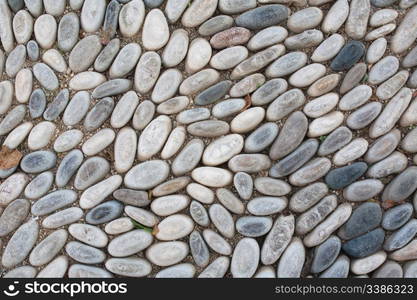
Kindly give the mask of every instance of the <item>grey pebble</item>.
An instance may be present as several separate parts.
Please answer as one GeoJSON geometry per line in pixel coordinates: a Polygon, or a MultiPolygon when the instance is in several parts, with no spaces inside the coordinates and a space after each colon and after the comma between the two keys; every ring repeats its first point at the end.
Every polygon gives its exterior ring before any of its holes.
{"type": "Polygon", "coordinates": [[[77,200],[77,195],[74,191],[66,189],[57,190],[50,193],[44,196],[38,200],[32,205],[31,209],[31,213],[36,216],[41,216],[46,215],[60,208],[67,206],[71,204],[77,200]]]}
{"type": "Polygon", "coordinates": [[[120,202],[112,200],[113,201],[108,201],[101,204],[88,211],[85,217],[86,222],[90,224],[95,225],[106,223],[113,220],[117,218],[122,214],[123,210],[123,206],[120,202]]]}
{"type": "Polygon", "coordinates": [[[45,150],[41,150],[32,152],[24,156],[20,164],[21,169],[25,172],[30,173],[40,173],[49,169],[53,168],[56,164],[56,156],[53,152],[45,150]]]}

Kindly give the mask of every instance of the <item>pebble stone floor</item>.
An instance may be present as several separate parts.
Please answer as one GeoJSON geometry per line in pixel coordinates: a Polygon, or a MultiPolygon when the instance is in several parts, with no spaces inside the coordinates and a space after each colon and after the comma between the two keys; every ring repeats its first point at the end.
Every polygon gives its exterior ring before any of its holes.
{"type": "Polygon", "coordinates": [[[0,241],[0,277],[417,277],[417,127],[417,0],[101,0],[0,0],[0,241]]]}

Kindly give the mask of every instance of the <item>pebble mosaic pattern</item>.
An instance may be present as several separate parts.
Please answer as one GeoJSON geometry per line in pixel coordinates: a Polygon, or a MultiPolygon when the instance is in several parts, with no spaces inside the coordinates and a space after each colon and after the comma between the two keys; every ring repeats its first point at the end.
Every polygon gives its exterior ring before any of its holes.
{"type": "Polygon", "coordinates": [[[417,277],[417,154],[417,44],[417,0],[12,0],[0,0],[0,271],[0,277],[372,277],[417,277]]]}

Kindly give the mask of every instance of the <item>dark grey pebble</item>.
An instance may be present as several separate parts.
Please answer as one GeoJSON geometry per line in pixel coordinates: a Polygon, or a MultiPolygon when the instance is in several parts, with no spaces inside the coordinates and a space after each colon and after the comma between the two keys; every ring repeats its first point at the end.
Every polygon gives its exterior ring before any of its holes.
{"type": "Polygon", "coordinates": [[[219,100],[223,98],[228,92],[232,86],[232,82],[230,80],[226,80],[218,83],[208,88],[197,95],[194,99],[194,103],[197,105],[208,105],[214,103],[219,100]]]}
{"type": "Polygon", "coordinates": [[[42,89],[37,89],[32,92],[32,93],[30,97],[28,105],[31,118],[34,119],[40,117],[43,113],[46,107],[46,98],[45,94],[42,89]]]}
{"type": "Polygon", "coordinates": [[[381,227],[370,232],[358,237],[351,240],[343,244],[342,248],[345,253],[352,257],[359,258],[365,257],[374,253],[381,249],[384,240],[385,234],[381,227]]]}
{"type": "Polygon", "coordinates": [[[93,90],[92,95],[95,98],[103,98],[109,96],[113,96],[121,94],[127,91],[131,88],[132,84],[131,80],[125,79],[115,79],[104,82],[93,90]]]}
{"type": "Polygon", "coordinates": [[[235,20],[237,26],[244,27],[253,30],[257,30],[278,24],[286,20],[288,16],[288,8],[283,5],[275,4],[277,5],[266,5],[255,8],[248,11],[238,16],[235,20]]]}
{"type": "Polygon", "coordinates": [[[64,156],[64,157],[58,167],[56,173],[55,182],[58,187],[62,187],[66,185],[78,169],[80,166],[82,162],[84,157],[82,152],[78,149],[74,149],[64,156]]]}
{"type": "Polygon", "coordinates": [[[120,202],[112,200],[113,201],[108,201],[101,204],[95,207],[89,211],[86,215],[86,219],[85,219],[87,223],[95,225],[106,223],[117,218],[122,214],[123,210],[123,206],[120,202]]]}
{"type": "Polygon", "coordinates": [[[117,55],[120,48],[120,40],[117,38],[110,40],[97,57],[94,63],[94,69],[98,72],[103,72],[107,70],[110,66],[116,56],[117,55]]]}
{"type": "Polygon", "coordinates": [[[324,242],[315,248],[314,255],[311,267],[311,273],[318,273],[323,271],[333,264],[340,252],[341,248],[341,240],[335,236],[331,236],[324,242]]]}
{"type": "Polygon", "coordinates": [[[341,189],[347,186],[355,181],[363,175],[366,171],[368,167],[366,163],[362,162],[357,162],[350,165],[332,170],[326,175],[325,180],[326,184],[332,189],[336,190],[341,189]]]}
{"type": "Polygon", "coordinates": [[[351,67],[361,59],[365,52],[365,47],[363,43],[358,41],[349,41],[341,50],[333,60],[329,67],[335,71],[342,71],[350,69],[351,67]]]}
{"type": "Polygon", "coordinates": [[[86,130],[88,131],[92,131],[100,127],[109,117],[112,112],[115,105],[113,99],[109,97],[106,97],[98,102],[93,108],[89,111],[84,120],[84,125],[86,130]]]}
{"type": "Polygon", "coordinates": [[[286,176],[292,173],[298,169],[314,156],[317,150],[319,145],[318,140],[314,139],[308,139],[295,150],[290,154],[281,160],[276,164],[272,166],[269,172],[270,176],[275,177],[281,177],[286,176]]]}
{"type": "Polygon", "coordinates": [[[352,214],[348,220],[341,228],[338,234],[342,239],[347,240],[357,237],[361,235],[378,227],[381,222],[382,216],[382,210],[379,204],[370,202],[362,204],[355,209],[352,214]]]}

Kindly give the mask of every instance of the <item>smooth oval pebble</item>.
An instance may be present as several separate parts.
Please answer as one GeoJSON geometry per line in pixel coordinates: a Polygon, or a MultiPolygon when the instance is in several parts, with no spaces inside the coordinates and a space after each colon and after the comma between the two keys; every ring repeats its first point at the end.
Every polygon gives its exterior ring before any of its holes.
{"type": "Polygon", "coordinates": [[[70,257],[79,262],[87,264],[95,264],[103,262],[105,259],[105,253],[98,249],[81,243],[74,241],[70,241],[72,242],[67,243],[65,247],[66,252],[70,257]]]}
{"type": "Polygon", "coordinates": [[[235,232],[235,225],[233,219],[231,215],[222,205],[218,204],[214,204],[210,206],[209,211],[209,215],[212,222],[222,235],[228,238],[232,238],[235,232]]]}
{"type": "Polygon", "coordinates": [[[277,261],[284,251],[290,242],[294,232],[294,218],[293,214],[288,216],[280,216],[276,219],[270,232],[269,232],[261,249],[261,262],[266,265],[270,265],[277,261]]]}
{"type": "Polygon", "coordinates": [[[27,184],[28,184],[29,178],[26,174],[22,173],[18,173],[14,174],[9,177],[5,180],[4,180],[0,186],[0,202],[2,205],[6,205],[17,198],[21,193],[27,184]]]}
{"type": "Polygon", "coordinates": [[[417,168],[412,166],[408,168],[401,173],[397,176],[386,186],[382,195],[382,201],[388,201],[388,200],[396,202],[404,200],[410,196],[414,192],[417,187],[415,183],[415,176],[417,176],[417,168]]]}
{"type": "Polygon", "coordinates": [[[235,248],[232,258],[231,265],[231,272],[234,278],[250,278],[255,272],[258,266],[260,254],[260,249],[258,243],[255,239],[249,238],[244,238],[239,241],[235,248]]]}
{"type": "Polygon", "coordinates": [[[126,214],[134,220],[141,224],[145,226],[152,227],[156,225],[157,224],[159,220],[157,216],[151,212],[145,209],[131,206],[126,206],[124,210],[126,214]]]}
{"type": "Polygon", "coordinates": [[[406,203],[394,207],[388,210],[383,214],[381,226],[385,229],[388,230],[395,230],[399,228],[407,222],[411,216],[413,211],[413,208],[411,204],[407,203],[406,203]]]}
{"type": "Polygon", "coordinates": [[[294,111],[305,103],[305,97],[300,89],[293,89],[286,92],[275,99],[268,107],[266,113],[266,119],[269,121],[277,121],[283,118],[294,111]]]}
{"type": "Polygon", "coordinates": [[[0,236],[4,237],[5,236],[13,231],[20,226],[27,216],[30,208],[30,204],[27,200],[23,199],[17,199],[10,203],[5,209],[0,217],[0,236]]]}
{"type": "Polygon", "coordinates": [[[335,236],[330,236],[326,241],[315,248],[313,261],[311,267],[311,272],[318,273],[328,268],[336,259],[340,251],[341,247],[341,242],[339,238],[335,236]]]}
{"type": "Polygon", "coordinates": [[[302,242],[299,238],[294,238],[283,253],[278,264],[277,273],[277,278],[299,278],[302,270],[302,267],[305,261],[305,249],[302,242]]]}
{"type": "Polygon", "coordinates": [[[113,273],[124,276],[135,277],[143,277],[147,275],[151,272],[152,268],[150,263],[146,260],[142,258],[131,257],[129,258],[111,258],[106,261],[105,264],[106,269],[113,273]]]}
{"type": "Polygon", "coordinates": [[[343,244],[342,248],[346,253],[352,257],[358,258],[362,258],[369,255],[374,253],[381,249],[384,239],[384,232],[380,227],[363,235],[353,239],[343,244]]]}
{"type": "Polygon", "coordinates": [[[306,116],[301,112],[296,111],[290,115],[284,124],[277,138],[272,145],[269,152],[269,156],[273,159],[278,159],[283,157],[290,153],[300,145],[306,134],[308,126],[308,121],[306,116]]]}
{"type": "Polygon", "coordinates": [[[76,93],[72,98],[68,104],[63,114],[62,119],[65,125],[70,126],[77,124],[82,120],[87,113],[90,103],[90,97],[89,93],[85,91],[81,91],[76,93]]]}
{"type": "Polygon", "coordinates": [[[105,226],[104,231],[108,234],[112,234],[114,235],[123,233],[132,230],[134,227],[133,223],[129,217],[122,217],[111,221],[105,226]]]}
{"type": "Polygon", "coordinates": [[[119,175],[113,175],[104,180],[103,180],[92,186],[86,189],[81,195],[79,201],[81,208],[86,209],[92,208],[100,203],[115,190],[121,185],[122,181],[122,177],[119,175]]]}
{"type": "Polygon", "coordinates": [[[190,205],[189,209],[190,213],[190,215],[192,218],[198,225],[203,226],[208,226],[210,222],[208,214],[205,208],[201,203],[194,200],[193,200],[190,205]]]}
{"type": "Polygon", "coordinates": [[[160,222],[157,226],[157,232],[155,236],[158,239],[164,241],[169,241],[173,240],[180,239],[190,234],[194,227],[194,223],[191,218],[186,215],[179,214],[175,214],[167,217],[160,222]]]}
{"type": "Polygon", "coordinates": [[[101,180],[109,172],[110,166],[107,160],[101,157],[96,156],[88,159],[81,165],[75,177],[74,182],[74,187],[80,190],[84,190],[94,184],[101,180]]]}
{"type": "Polygon", "coordinates": [[[57,42],[58,46],[62,51],[66,52],[70,51],[74,47],[78,40],[78,35],[80,24],[78,16],[74,13],[68,13],[63,16],[60,21],[58,26],[57,35],[57,42]]]}
{"type": "Polygon", "coordinates": [[[202,160],[205,165],[214,166],[219,165],[227,161],[232,157],[237,154],[242,150],[244,141],[241,135],[235,134],[231,134],[220,138],[214,141],[209,145],[206,148],[202,156],[202,160]]]}
{"type": "Polygon", "coordinates": [[[288,200],[284,197],[270,197],[262,196],[254,198],[248,202],[247,206],[247,210],[252,214],[258,216],[266,216],[274,214],[280,212],[286,208],[288,200]]]}
{"type": "Polygon", "coordinates": [[[67,240],[68,234],[66,230],[62,229],[55,231],[50,234],[37,245],[32,251],[29,257],[29,261],[31,265],[36,266],[43,265],[51,261],[54,257],[64,246],[67,240]]]}
{"type": "Polygon", "coordinates": [[[92,156],[97,154],[106,148],[114,141],[115,137],[115,133],[112,129],[106,128],[100,130],[93,135],[83,143],[82,148],[81,148],[84,154],[88,156],[92,156]]]}
{"type": "Polygon", "coordinates": [[[114,257],[126,257],[139,252],[145,249],[152,243],[153,239],[152,235],[148,232],[143,230],[133,230],[118,236],[111,241],[108,246],[108,252],[114,257]]]}
{"type": "Polygon", "coordinates": [[[32,219],[22,225],[17,229],[8,242],[3,252],[2,259],[2,265],[7,268],[11,268],[15,266],[24,260],[29,254],[29,253],[35,244],[38,237],[39,231],[39,226],[37,222],[33,219],[32,219]]]}
{"type": "Polygon", "coordinates": [[[77,197],[75,192],[71,190],[67,190],[63,189],[64,190],[57,190],[50,193],[40,199],[33,204],[31,208],[31,212],[33,215],[40,216],[48,214],[58,209],[69,205],[76,201],[77,197]]]}
{"type": "Polygon", "coordinates": [[[177,265],[166,268],[158,272],[155,276],[155,278],[193,278],[196,271],[194,266],[192,264],[186,263],[182,263],[184,264],[177,264],[177,265]]]}
{"type": "Polygon", "coordinates": [[[399,229],[397,231],[393,232],[391,236],[385,240],[384,245],[384,250],[389,251],[393,251],[401,248],[407,244],[412,240],[416,233],[417,229],[417,223],[416,219],[412,219],[409,221],[399,229]]]}
{"type": "Polygon", "coordinates": [[[270,217],[247,216],[239,218],[236,222],[236,230],[244,236],[249,237],[259,237],[264,235],[268,233],[271,228],[273,223],[270,217]]]}
{"type": "Polygon", "coordinates": [[[56,75],[50,67],[43,63],[36,63],[33,67],[33,74],[35,77],[44,88],[51,91],[57,89],[59,85],[57,76],[56,75]]]}
{"type": "Polygon", "coordinates": [[[84,157],[81,151],[77,149],[70,151],[62,160],[56,172],[56,174],[55,181],[58,187],[62,187],[65,186],[76,172],[82,163],[84,157]]]}
{"type": "Polygon", "coordinates": [[[194,180],[203,185],[210,187],[222,187],[227,185],[232,182],[232,174],[228,170],[220,168],[214,167],[198,167],[191,172],[191,176],[194,180]]]}
{"type": "Polygon", "coordinates": [[[168,216],[175,213],[180,211],[188,206],[190,200],[187,196],[179,194],[173,194],[175,195],[170,195],[159,197],[152,201],[151,206],[151,210],[156,214],[160,216],[168,216]]]}
{"type": "Polygon", "coordinates": [[[142,36],[142,40],[144,47],[148,50],[157,50],[161,48],[168,42],[169,36],[169,30],[167,22],[165,17],[162,11],[158,9],[152,9],[146,16],[143,26],[142,36]]]}
{"type": "Polygon", "coordinates": [[[188,126],[187,127],[187,131],[191,134],[195,136],[202,137],[216,137],[224,135],[228,133],[229,133],[229,131],[230,127],[228,123],[220,120],[203,120],[205,121],[200,121],[193,123],[188,126]]]}
{"type": "Polygon", "coordinates": [[[157,160],[151,160],[139,164],[130,169],[125,176],[124,181],[125,185],[129,188],[140,189],[148,189],[152,188],[156,186],[162,182],[168,177],[169,169],[169,165],[165,161],[157,160]]]}
{"type": "Polygon", "coordinates": [[[189,195],[193,198],[201,202],[202,203],[209,204],[213,202],[215,197],[214,192],[210,189],[204,186],[197,183],[191,182],[193,183],[188,184],[186,190],[189,195]]]}
{"type": "Polygon", "coordinates": [[[340,189],[345,187],[350,184],[363,175],[366,171],[368,167],[366,163],[362,162],[356,162],[352,164],[344,167],[331,170],[326,176],[325,179],[326,183],[330,188],[335,189],[340,189]]]}
{"type": "Polygon", "coordinates": [[[42,225],[45,228],[50,229],[54,229],[70,224],[80,220],[83,216],[84,214],[82,210],[80,208],[76,207],[73,207],[62,210],[50,215],[43,220],[42,225]]]}
{"type": "Polygon", "coordinates": [[[378,180],[374,179],[366,179],[361,181],[357,181],[347,187],[343,192],[344,198],[350,201],[363,201],[368,200],[376,196],[382,191],[384,187],[382,182],[378,180]]]}
{"type": "Polygon", "coordinates": [[[122,35],[126,37],[130,37],[138,33],[139,30],[143,23],[145,16],[145,6],[143,1],[135,0],[134,1],[130,1],[124,5],[122,7],[119,14],[119,28],[122,35]]]}
{"type": "MultiPolygon", "coordinates": [[[[299,216],[296,221],[296,225],[295,229],[298,234],[305,234],[312,230],[312,229],[327,217],[337,206],[337,197],[334,195],[330,195],[325,197],[312,207],[299,216]]],[[[306,201],[306,206],[308,207],[312,205],[309,201],[306,201]]],[[[313,205],[316,202],[312,201],[313,205]]]]}
{"type": "Polygon", "coordinates": [[[173,265],[183,260],[189,252],[189,248],[187,244],[183,242],[177,241],[170,242],[162,242],[154,244],[148,248],[146,252],[146,256],[150,262],[156,265],[163,267],[173,265]]]}
{"type": "Polygon", "coordinates": [[[107,235],[98,227],[86,224],[73,224],[69,226],[68,230],[71,235],[78,240],[85,243],[98,248],[104,247],[107,245],[108,239],[107,235]]]}
{"type": "Polygon", "coordinates": [[[56,156],[53,152],[45,150],[41,150],[32,152],[24,156],[20,164],[22,170],[28,173],[40,173],[46,170],[50,169],[54,167],[56,163],[56,156]]]}
{"type": "Polygon", "coordinates": [[[210,229],[206,229],[203,231],[203,235],[204,239],[210,248],[214,251],[220,254],[225,255],[230,255],[232,252],[232,248],[231,246],[221,235],[214,231],[210,229]]]}
{"type": "Polygon", "coordinates": [[[121,215],[123,210],[123,207],[120,202],[112,200],[113,201],[108,201],[101,204],[88,211],[85,217],[86,222],[93,225],[103,224],[115,219],[121,215]]]}
{"type": "Polygon", "coordinates": [[[34,178],[32,180],[26,187],[24,191],[24,194],[26,198],[33,199],[39,198],[46,194],[52,185],[54,180],[54,176],[52,172],[47,171],[42,173],[41,173],[34,178]]]}

